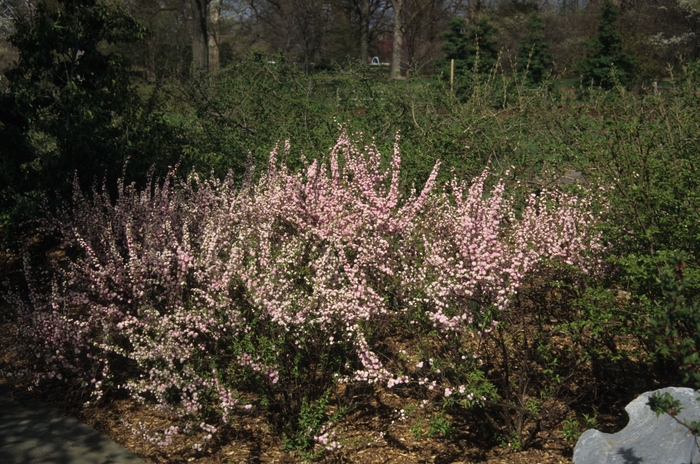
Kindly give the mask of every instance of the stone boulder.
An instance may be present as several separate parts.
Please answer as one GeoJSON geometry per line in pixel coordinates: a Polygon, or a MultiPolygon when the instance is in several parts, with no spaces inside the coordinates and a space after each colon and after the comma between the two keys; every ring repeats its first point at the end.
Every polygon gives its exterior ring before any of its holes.
{"type": "MultiPolygon", "coordinates": [[[[700,453],[697,438],[685,427],[666,414],[656,415],[647,404],[650,397],[656,392],[646,392],[627,405],[625,409],[629,417],[628,425],[622,430],[614,434],[607,434],[591,429],[582,434],[575,447],[573,457],[573,464],[700,464],[700,453]]],[[[657,391],[663,394],[667,392],[682,403],[683,409],[677,417],[680,421],[700,421],[700,402],[696,401],[698,395],[693,389],[669,387],[657,391]]]]}

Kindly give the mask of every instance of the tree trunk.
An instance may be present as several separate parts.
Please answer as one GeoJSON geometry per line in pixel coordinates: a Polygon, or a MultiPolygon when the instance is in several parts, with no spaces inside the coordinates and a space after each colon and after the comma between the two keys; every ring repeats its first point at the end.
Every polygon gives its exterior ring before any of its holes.
{"type": "Polygon", "coordinates": [[[193,0],[193,12],[192,19],[193,23],[192,40],[192,52],[194,65],[197,69],[205,71],[214,71],[218,69],[219,61],[219,55],[218,44],[216,38],[216,31],[218,24],[220,12],[220,0],[193,0]]]}
{"type": "Polygon", "coordinates": [[[361,0],[360,35],[360,59],[362,63],[366,62],[369,55],[369,26],[370,4],[370,0],[361,0]]]}
{"type": "Polygon", "coordinates": [[[221,0],[209,0],[208,11],[208,71],[215,71],[219,69],[220,60],[219,57],[219,45],[218,40],[219,22],[221,7],[221,0]]]}
{"type": "Polygon", "coordinates": [[[192,56],[194,68],[205,71],[208,70],[208,39],[206,19],[206,4],[207,0],[193,0],[192,29],[192,56]]]}
{"type": "Polygon", "coordinates": [[[401,64],[403,35],[401,18],[402,10],[405,0],[392,0],[392,4],[394,11],[393,43],[391,66],[391,76],[395,79],[399,79],[402,77],[401,70],[401,64]]]}

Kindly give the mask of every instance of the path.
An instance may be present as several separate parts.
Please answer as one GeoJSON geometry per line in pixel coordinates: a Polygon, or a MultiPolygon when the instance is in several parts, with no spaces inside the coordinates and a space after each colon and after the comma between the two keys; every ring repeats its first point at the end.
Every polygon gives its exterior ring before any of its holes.
{"type": "Polygon", "coordinates": [[[25,396],[12,395],[9,388],[0,385],[0,464],[146,464],[143,460],[87,425],[53,407],[25,396]]]}

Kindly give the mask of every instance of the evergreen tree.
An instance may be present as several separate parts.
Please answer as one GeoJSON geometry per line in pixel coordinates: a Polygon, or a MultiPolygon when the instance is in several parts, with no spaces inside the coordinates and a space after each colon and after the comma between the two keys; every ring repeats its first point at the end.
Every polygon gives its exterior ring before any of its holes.
{"type": "Polygon", "coordinates": [[[518,56],[516,62],[519,70],[524,71],[527,69],[527,79],[529,83],[535,84],[539,84],[547,77],[553,66],[553,59],[548,50],[548,45],[545,41],[544,32],[544,25],[541,17],[536,11],[530,14],[527,26],[528,33],[524,41],[520,43],[517,47],[518,56]]]}
{"type": "Polygon", "coordinates": [[[455,59],[454,69],[456,75],[465,75],[467,67],[467,60],[470,55],[470,51],[469,42],[466,33],[466,20],[462,17],[454,17],[449,22],[447,26],[447,30],[439,36],[444,41],[442,47],[445,57],[438,65],[446,76],[450,74],[450,60],[455,59]]]}
{"type": "Polygon", "coordinates": [[[630,79],[634,65],[632,57],[623,51],[621,43],[621,36],[618,30],[616,22],[620,10],[609,0],[604,0],[599,18],[598,36],[587,43],[588,54],[579,65],[579,71],[582,76],[584,84],[592,83],[607,89],[613,88],[618,83],[624,86],[630,79]]]}
{"type": "Polygon", "coordinates": [[[444,75],[449,75],[451,58],[455,60],[455,76],[462,76],[473,71],[480,73],[488,73],[496,64],[498,57],[497,41],[495,37],[497,30],[486,15],[481,15],[468,27],[464,18],[460,17],[453,18],[448,24],[448,28],[440,37],[444,41],[442,49],[446,57],[437,64],[442,71],[444,75]]]}

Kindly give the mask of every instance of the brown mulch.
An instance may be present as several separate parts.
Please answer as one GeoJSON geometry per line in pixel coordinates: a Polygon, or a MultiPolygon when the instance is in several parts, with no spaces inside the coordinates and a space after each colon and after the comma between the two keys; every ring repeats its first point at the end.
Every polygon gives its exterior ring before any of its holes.
{"type": "MultiPolygon", "coordinates": [[[[512,451],[505,447],[484,446],[480,441],[484,439],[465,418],[449,417],[455,425],[455,431],[450,439],[426,437],[427,423],[424,418],[413,416],[401,421],[398,411],[407,400],[390,391],[378,390],[340,420],[336,428],[343,447],[339,450],[325,453],[313,461],[324,463],[408,463],[420,463],[557,464],[570,462],[574,442],[565,440],[556,433],[537,442],[536,447],[525,451],[512,451]],[[416,432],[416,425],[422,420],[423,428],[419,436],[416,432]]],[[[192,449],[197,435],[177,435],[171,446],[161,447],[149,442],[139,431],[144,430],[154,435],[172,425],[172,418],[165,413],[156,411],[149,405],[139,403],[129,398],[115,399],[104,404],[81,407],[71,392],[61,388],[33,389],[32,394],[86,423],[150,463],[159,464],[199,463],[203,464],[284,463],[303,462],[302,458],[292,452],[283,450],[279,433],[272,433],[263,413],[254,411],[224,430],[200,453],[192,449]]],[[[11,346],[14,331],[12,325],[5,323],[0,326],[0,371],[11,361],[11,346]]],[[[0,384],[9,385],[8,379],[0,377],[0,384]]]]}
{"type": "MultiPolygon", "coordinates": [[[[537,448],[514,453],[506,448],[486,448],[479,446],[468,430],[460,430],[450,439],[417,437],[411,429],[412,421],[399,422],[383,400],[389,400],[380,396],[380,401],[347,416],[338,426],[343,432],[340,438],[344,445],[340,450],[326,453],[315,461],[326,463],[450,463],[556,464],[571,462],[573,442],[566,443],[564,439],[553,439],[537,448]]],[[[191,448],[194,438],[182,436],[169,447],[161,448],[148,442],[133,432],[131,425],[140,423],[149,428],[162,430],[170,423],[165,415],[130,400],[119,400],[102,407],[89,407],[72,413],[77,417],[147,461],[154,463],[290,463],[303,462],[299,456],[281,449],[282,443],[276,434],[272,434],[264,417],[254,414],[241,418],[227,430],[203,453],[197,453],[191,448]]]]}

